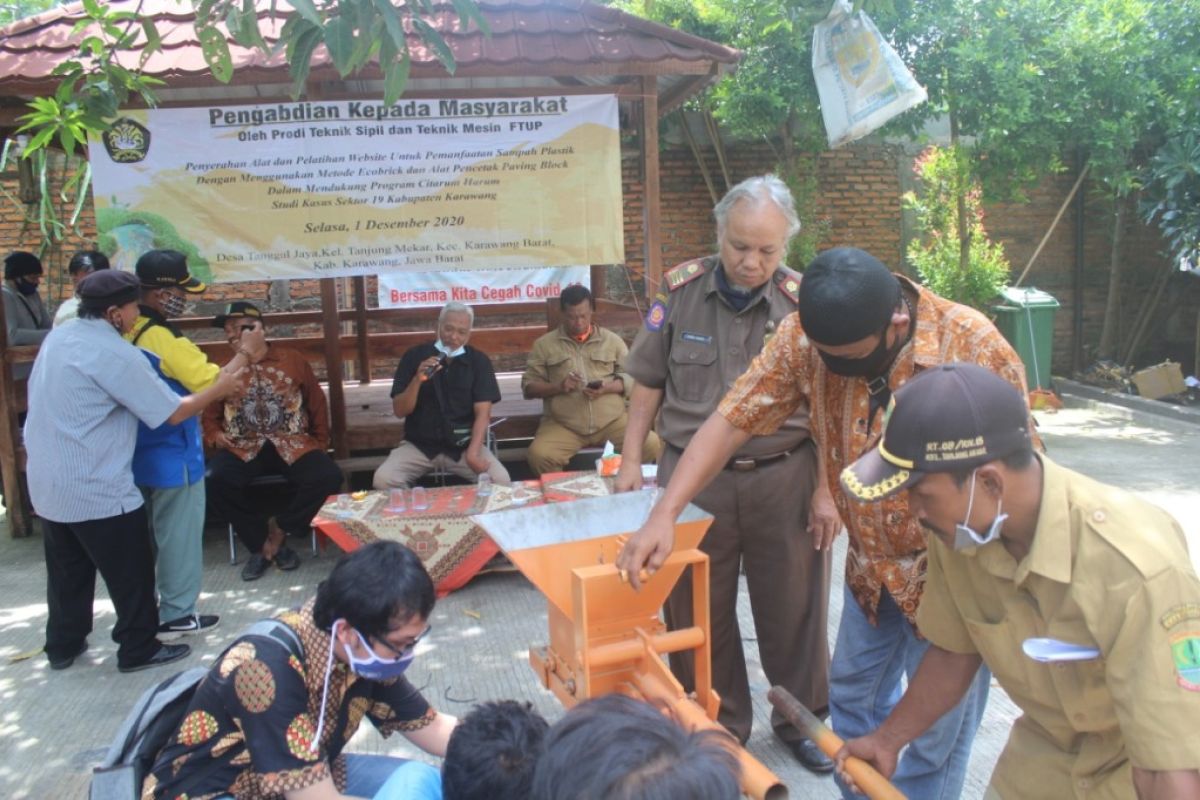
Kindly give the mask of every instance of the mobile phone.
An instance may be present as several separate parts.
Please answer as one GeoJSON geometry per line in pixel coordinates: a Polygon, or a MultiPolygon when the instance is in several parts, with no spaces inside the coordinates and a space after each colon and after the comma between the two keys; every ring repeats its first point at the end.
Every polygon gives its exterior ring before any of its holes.
{"type": "Polygon", "coordinates": [[[602,380],[597,379],[589,382],[586,385],[586,387],[593,390],[597,390],[601,388],[603,384],[602,380]]]}

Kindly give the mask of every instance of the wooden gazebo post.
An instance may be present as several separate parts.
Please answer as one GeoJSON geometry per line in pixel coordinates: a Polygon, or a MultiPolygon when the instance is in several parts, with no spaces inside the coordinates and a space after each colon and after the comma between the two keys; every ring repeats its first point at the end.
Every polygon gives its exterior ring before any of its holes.
{"type": "Polygon", "coordinates": [[[658,108],[657,77],[650,75],[641,77],[642,90],[641,149],[640,157],[644,191],[644,239],[645,295],[647,299],[653,296],[662,280],[661,213],[658,108]]]}
{"type": "Polygon", "coordinates": [[[23,468],[18,443],[20,439],[17,423],[17,405],[12,366],[14,356],[8,349],[6,320],[3,305],[0,303],[0,471],[3,475],[3,485],[10,535],[14,538],[29,536],[32,532],[31,518],[24,502],[21,474],[23,468]]]}

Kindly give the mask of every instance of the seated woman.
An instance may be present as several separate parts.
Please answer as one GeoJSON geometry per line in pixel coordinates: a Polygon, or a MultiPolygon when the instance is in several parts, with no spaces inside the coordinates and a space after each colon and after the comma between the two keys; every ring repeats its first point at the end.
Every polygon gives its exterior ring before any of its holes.
{"type": "Polygon", "coordinates": [[[282,624],[267,634],[249,633],[239,638],[216,662],[197,690],[181,725],[157,759],[143,790],[144,800],[186,797],[311,800],[372,796],[405,760],[386,756],[343,754],[343,749],[365,716],[386,737],[397,731],[426,752],[443,757],[457,718],[437,712],[402,674],[413,660],[415,645],[428,630],[427,620],[435,603],[433,583],[417,556],[400,544],[380,540],[344,556],[305,606],[276,617],[282,624]]]}

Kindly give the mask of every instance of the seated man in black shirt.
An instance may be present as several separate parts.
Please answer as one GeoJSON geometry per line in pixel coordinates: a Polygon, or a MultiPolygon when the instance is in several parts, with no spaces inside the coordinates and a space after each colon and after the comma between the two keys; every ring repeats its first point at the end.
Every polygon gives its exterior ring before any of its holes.
{"type": "Polygon", "coordinates": [[[438,341],[410,348],[402,357],[391,388],[395,416],[405,419],[404,439],[374,474],[373,484],[376,489],[407,487],[432,470],[440,469],[474,482],[481,473],[487,472],[495,484],[510,484],[508,472],[485,445],[492,404],[501,399],[493,368],[487,355],[467,345],[473,321],[473,309],[461,303],[451,302],[442,307],[438,320],[438,341]]]}

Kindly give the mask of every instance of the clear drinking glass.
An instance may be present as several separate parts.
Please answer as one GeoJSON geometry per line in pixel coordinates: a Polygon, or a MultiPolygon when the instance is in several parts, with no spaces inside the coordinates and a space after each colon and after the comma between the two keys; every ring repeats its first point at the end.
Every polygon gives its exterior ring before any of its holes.
{"type": "Polygon", "coordinates": [[[480,497],[489,497],[492,493],[493,486],[491,477],[489,473],[485,472],[478,474],[477,479],[476,495],[480,497]]]}
{"type": "Polygon", "coordinates": [[[388,503],[385,510],[395,513],[400,513],[405,511],[407,507],[406,498],[406,491],[402,488],[394,488],[389,491],[388,503]]]}
{"type": "Polygon", "coordinates": [[[338,516],[350,516],[352,512],[352,499],[350,495],[345,493],[337,495],[336,506],[338,516]]]}
{"type": "Polygon", "coordinates": [[[419,486],[411,488],[411,507],[415,510],[423,510],[428,509],[429,505],[428,493],[426,489],[419,486]]]}

